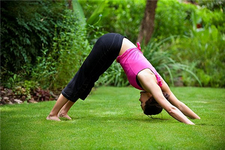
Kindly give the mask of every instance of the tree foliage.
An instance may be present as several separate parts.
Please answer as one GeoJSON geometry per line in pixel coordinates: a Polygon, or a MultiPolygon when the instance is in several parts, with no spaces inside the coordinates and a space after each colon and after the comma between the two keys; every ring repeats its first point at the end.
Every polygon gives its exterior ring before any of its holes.
{"type": "Polygon", "coordinates": [[[120,1],[110,0],[104,1],[106,0],[79,0],[80,3],[84,11],[85,16],[87,19],[87,25],[88,33],[87,37],[91,43],[94,43],[93,40],[100,36],[104,34],[104,33],[113,32],[119,33],[128,37],[131,41],[135,43],[137,41],[137,37],[139,32],[140,25],[144,15],[145,1],[146,0],[126,0],[120,1]]]}

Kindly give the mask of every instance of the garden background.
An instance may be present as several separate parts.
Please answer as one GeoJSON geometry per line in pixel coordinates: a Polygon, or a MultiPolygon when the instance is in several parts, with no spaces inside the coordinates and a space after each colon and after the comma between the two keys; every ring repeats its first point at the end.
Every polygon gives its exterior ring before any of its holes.
{"type": "MultiPolygon", "coordinates": [[[[98,37],[109,32],[116,32],[126,36],[133,42],[136,43],[144,13],[146,4],[146,0],[125,0],[123,1],[111,0],[102,1],[98,0],[71,0],[54,1],[41,0],[37,1],[1,1],[1,83],[4,87],[19,91],[21,91],[20,87],[24,88],[28,93],[37,88],[52,90],[61,90],[69,81],[74,75],[90,51],[98,37]]],[[[199,0],[194,2],[171,0],[159,0],[155,11],[154,32],[148,44],[146,45],[142,43],[142,50],[147,58],[170,85],[214,87],[225,87],[225,48],[224,44],[225,36],[224,1],[220,0],[210,1],[199,0]]],[[[119,86],[128,86],[129,84],[123,71],[119,64],[115,62],[100,78],[95,87],[102,85],[119,86]]]]}

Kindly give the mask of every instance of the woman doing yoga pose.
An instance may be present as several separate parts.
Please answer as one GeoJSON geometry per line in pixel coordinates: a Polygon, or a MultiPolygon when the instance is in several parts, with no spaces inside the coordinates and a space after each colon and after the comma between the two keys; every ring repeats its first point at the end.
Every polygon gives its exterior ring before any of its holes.
{"type": "Polygon", "coordinates": [[[137,47],[125,37],[119,34],[115,33],[108,33],[99,38],[93,48],[91,52],[86,59],[78,71],[68,85],[64,88],[57,101],[50,113],[46,119],[51,120],[60,121],[59,117],[64,117],[68,119],[72,119],[68,115],[68,111],[79,98],[84,100],[90,92],[95,83],[98,79],[100,75],[104,73],[108,69],[115,59],[120,63],[124,70],[131,85],[136,88],[141,90],[140,94],[141,94],[140,98],[141,106],[143,110],[146,115],[152,115],[160,113],[164,109],[174,118],[179,121],[188,124],[195,124],[186,117],[194,119],[200,119],[200,117],[196,114],[188,107],[183,103],[177,99],[175,95],[172,92],[167,84],[147,59],[146,59],[141,51],[140,44],[138,43],[137,47]]]}

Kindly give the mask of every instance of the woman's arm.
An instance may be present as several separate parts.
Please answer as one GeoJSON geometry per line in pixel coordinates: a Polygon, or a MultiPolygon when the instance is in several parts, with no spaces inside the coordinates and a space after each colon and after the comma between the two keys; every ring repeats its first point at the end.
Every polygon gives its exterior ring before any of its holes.
{"type": "Polygon", "coordinates": [[[174,94],[172,92],[169,87],[166,83],[167,82],[163,81],[163,85],[162,88],[163,92],[165,92],[170,95],[169,100],[172,104],[173,105],[177,107],[183,114],[193,119],[200,119],[200,117],[196,114],[187,106],[182,102],[178,100],[174,94]]]}
{"type": "Polygon", "coordinates": [[[155,99],[159,104],[161,106],[166,110],[169,114],[170,115],[177,120],[184,123],[194,125],[194,123],[189,120],[181,111],[174,106],[169,103],[165,98],[162,93],[162,91],[158,85],[157,86],[157,82],[155,76],[150,70],[146,69],[145,69],[138,74],[138,78],[142,86],[146,92],[152,93],[152,94],[155,99]]]}

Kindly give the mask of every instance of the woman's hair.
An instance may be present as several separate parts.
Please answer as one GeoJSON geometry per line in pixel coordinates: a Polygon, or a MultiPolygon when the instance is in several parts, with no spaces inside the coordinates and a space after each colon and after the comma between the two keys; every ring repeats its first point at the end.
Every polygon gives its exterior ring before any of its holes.
{"type": "MultiPolygon", "coordinates": [[[[163,109],[156,101],[153,96],[151,97],[146,101],[144,110],[144,114],[149,115],[155,115],[161,113],[161,112],[163,109]]],[[[169,99],[169,95],[168,94],[163,92],[164,97],[168,100],[169,99]]]]}

